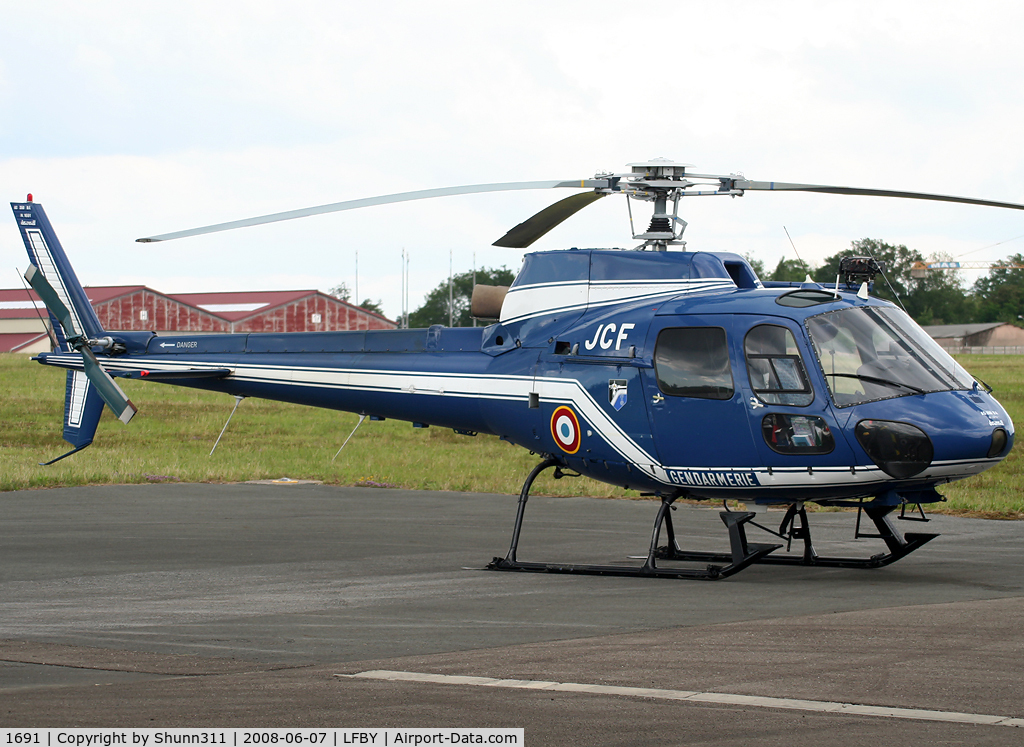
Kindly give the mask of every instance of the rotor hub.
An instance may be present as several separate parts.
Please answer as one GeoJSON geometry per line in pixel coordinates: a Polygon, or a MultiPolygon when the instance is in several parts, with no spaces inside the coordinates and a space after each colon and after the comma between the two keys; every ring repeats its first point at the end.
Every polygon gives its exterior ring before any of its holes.
{"type": "Polygon", "coordinates": [[[651,179],[684,180],[686,169],[693,165],[674,162],[668,159],[658,157],[649,161],[632,163],[626,165],[631,168],[631,177],[641,177],[645,179],[651,179]]]}

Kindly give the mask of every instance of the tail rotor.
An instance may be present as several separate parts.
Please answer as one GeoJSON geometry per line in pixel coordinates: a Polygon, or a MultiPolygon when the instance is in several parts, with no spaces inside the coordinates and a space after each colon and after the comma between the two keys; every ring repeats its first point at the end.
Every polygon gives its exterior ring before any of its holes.
{"type": "Polygon", "coordinates": [[[120,388],[114,380],[101,366],[91,347],[109,348],[114,344],[111,338],[92,339],[75,331],[71,314],[54,289],[35,265],[29,265],[25,278],[60,324],[64,331],[67,342],[71,349],[82,354],[84,371],[90,382],[103,400],[123,423],[127,424],[138,410],[120,388]]]}

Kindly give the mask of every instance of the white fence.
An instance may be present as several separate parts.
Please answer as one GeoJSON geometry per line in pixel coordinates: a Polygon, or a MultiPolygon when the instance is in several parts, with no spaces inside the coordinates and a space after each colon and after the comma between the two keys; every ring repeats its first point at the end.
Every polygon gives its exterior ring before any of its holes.
{"type": "Polygon", "coordinates": [[[1004,346],[982,347],[954,347],[944,346],[945,350],[952,355],[965,354],[1024,354],[1024,346],[1004,346]]]}

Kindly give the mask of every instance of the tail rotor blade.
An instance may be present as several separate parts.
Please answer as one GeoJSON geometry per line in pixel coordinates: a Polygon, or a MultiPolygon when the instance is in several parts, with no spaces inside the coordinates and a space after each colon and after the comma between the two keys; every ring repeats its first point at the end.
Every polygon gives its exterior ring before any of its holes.
{"type": "Polygon", "coordinates": [[[24,275],[25,279],[41,298],[47,308],[58,320],[62,326],[67,337],[71,338],[78,334],[73,325],[71,314],[54,289],[35,265],[30,264],[24,275]]]}
{"type": "Polygon", "coordinates": [[[97,358],[90,348],[86,346],[81,349],[86,374],[100,396],[122,423],[127,424],[137,412],[137,409],[107,372],[100,366],[97,358]]]}
{"type": "MultiPolygon", "coordinates": [[[[113,379],[99,364],[98,360],[90,348],[80,340],[79,343],[86,375],[104,401],[121,421],[126,424],[131,420],[137,410],[113,379]]],[[[53,288],[43,275],[35,266],[30,264],[25,274],[25,279],[37,293],[51,312],[57,317],[69,338],[76,335],[72,322],[70,313],[53,288]]]]}

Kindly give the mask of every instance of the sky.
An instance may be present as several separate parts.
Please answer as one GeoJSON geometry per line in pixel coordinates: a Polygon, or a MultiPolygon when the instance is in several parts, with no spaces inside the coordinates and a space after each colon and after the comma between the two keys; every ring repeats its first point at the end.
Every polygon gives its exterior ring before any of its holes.
{"type": "MultiPolygon", "coordinates": [[[[477,183],[587,178],[659,156],[690,164],[700,173],[741,173],[753,179],[931,192],[1024,203],[1024,44],[1024,5],[1018,2],[825,1],[621,3],[599,0],[489,3],[448,1],[309,2],[8,2],[0,2],[0,183],[10,202],[31,193],[47,212],[84,285],[148,285],[163,292],[330,288],[344,282],[364,299],[381,300],[385,314],[396,319],[401,309],[401,254],[409,252],[411,309],[449,274],[478,266],[519,268],[524,251],[490,246],[511,227],[568,192],[551,190],[462,196],[376,207],[154,244],[136,244],[135,238],[281,211],[390,193],[477,183]]],[[[1024,251],[1024,211],[869,197],[751,192],[740,198],[684,198],[687,249],[745,253],[771,267],[796,252],[813,265],[864,237],[906,245],[923,253],[989,261],[1024,251]]],[[[624,197],[600,200],[552,231],[529,250],[632,245],[624,197]]],[[[12,215],[0,228],[0,286],[17,287],[27,259],[12,215]]],[[[633,203],[638,222],[645,223],[646,204],[633,203]]]]}

